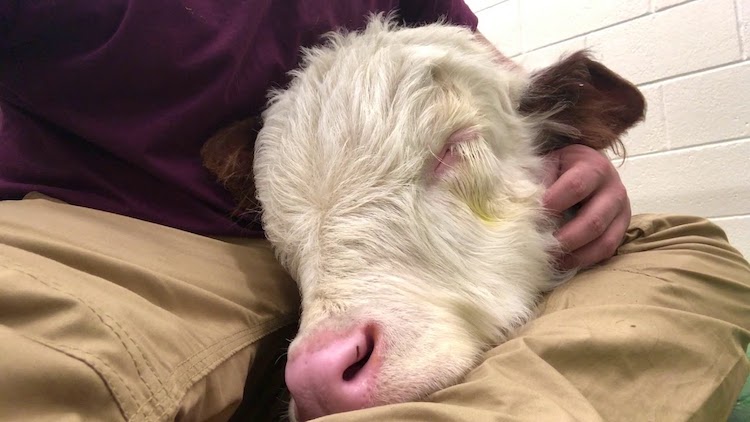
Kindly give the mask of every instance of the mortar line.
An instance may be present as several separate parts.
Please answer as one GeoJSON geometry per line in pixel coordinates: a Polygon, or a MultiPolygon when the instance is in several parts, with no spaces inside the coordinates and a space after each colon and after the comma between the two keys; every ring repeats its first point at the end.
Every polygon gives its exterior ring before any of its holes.
{"type": "Polygon", "coordinates": [[[734,0],[733,5],[734,3],[735,21],[735,27],[737,32],[737,36],[739,41],[739,47],[740,49],[739,54],[743,59],[747,59],[744,53],[745,41],[743,37],[741,21],[741,9],[740,0],[734,0]]]}
{"type": "MultiPolygon", "coordinates": [[[[698,144],[682,146],[672,149],[646,152],[635,155],[628,155],[626,161],[648,157],[656,155],[663,155],[673,153],[683,152],[687,150],[696,149],[702,149],[706,147],[715,146],[721,144],[728,144],[732,145],[739,144],[750,141],[750,137],[744,136],[736,137],[707,142],[698,144]]],[[[617,156],[609,161],[620,160],[617,156]]]]}

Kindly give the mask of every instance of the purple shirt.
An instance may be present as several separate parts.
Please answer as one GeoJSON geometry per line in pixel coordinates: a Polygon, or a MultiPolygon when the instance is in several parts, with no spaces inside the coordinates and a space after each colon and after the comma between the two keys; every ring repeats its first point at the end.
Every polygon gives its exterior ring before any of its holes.
{"type": "Polygon", "coordinates": [[[400,17],[409,24],[434,21],[445,15],[450,22],[476,28],[477,19],[461,0],[302,0],[71,0],[63,2],[15,0],[0,3],[0,199],[17,199],[34,190],[73,204],[104,210],[206,235],[262,235],[257,218],[240,221],[231,219],[236,203],[201,164],[200,147],[219,129],[263,110],[267,88],[286,84],[286,72],[297,66],[300,47],[317,44],[321,34],[339,27],[358,29],[365,25],[367,13],[401,8],[400,17]]]}

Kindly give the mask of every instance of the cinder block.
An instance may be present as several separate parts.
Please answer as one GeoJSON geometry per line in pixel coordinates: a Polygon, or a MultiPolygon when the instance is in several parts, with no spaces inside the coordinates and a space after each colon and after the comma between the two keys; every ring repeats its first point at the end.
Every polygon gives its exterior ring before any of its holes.
{"type": "Polygon", "coordinates": [[[570,40],[555,44],[530,52],[518,56],[515,60],[525,68],[529,70],[534,70],[548,66],[559,60],[562,56],[585,48],[584,37],[578,37],[570,40]]]}
{"type": "Polygon", "coordinates": [[[622,138],[630,158],[618,169],[629,191],[635,212],[661,212],[699,215],[711,218],[726,230],[731,242],[746,255],[750,254],[750,126],[750,62],[741,62],[750,58],[750,0],[630,0],[619,2],[587,0],[513,0],[513,6],[501,2],[488,9],[492,11],[484,25],[495,42],[509,55],[530,70],[546,66],[559,59],[562,54],[586,47],[592,50],[596,58],[615,71],[641,86],[649,106],[646,121],[622,138]]]}
{"type": "Polygon", "coordinates": [[[605,63],[618,70],[626,77],[640,84],[736,61],[741,58],[739,39],[737,29],[734,0],[697,0],[590,34],[586,36],[587,46],[595,50],[605,63]]]}
{"type": "Polygon", "coordinates": [[[643,15],[649,12],[649,0],[609,1],[573,0],[522,0],[520,4],[523,51],[527,52],[544,46],[601,28],[643,15]]]}
{"type": "MultiPolygon", "coordinates": [[[[672,148],[746,137],[750,136],[750,62],[745,62],[740,65],[734,65],[693,75],[664,83],[663,87],[667,133],[670,144],[672,148]]],[[[746,162],[750,167],[750,155],[746,162]]]]}
{"type": "Polygon", "coordinates": [[[519,18],[518,0],[509,0],[483,10],[477,13],[479,21],[478,30],[504,54],[507,56],[513,56],[521,53],[521,24],[519,18]]]}
{"type": "Polygon", "coordinates": [[[635,213],[652,212],[660,212],[686,214],[713,217],[750,214],[750,172],[748,168],[750,153],[750,139],[695,147],[629,158],[618,170],[628,190],[635,213]]]}

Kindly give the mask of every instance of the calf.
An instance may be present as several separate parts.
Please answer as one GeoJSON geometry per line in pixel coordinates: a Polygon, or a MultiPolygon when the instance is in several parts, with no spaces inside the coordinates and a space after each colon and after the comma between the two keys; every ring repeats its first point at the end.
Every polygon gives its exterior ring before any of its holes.
{"type": "Polygon", "coordinates": [[[273,93],[253,149],[247,122],[220,133],[204,147],[206,163],[241,199],[260,201],[264,229],[281,262],[298,283],[303,303],[299,333],[289,347],[286,380],[293,399],[290,409],[293,418],[305,420],[329,414],[383,404],[415,400],[457,382],[480,361],[483,352],[505,340],[513,330],[531,318],[537,298],[569,275],[555,272],[552,260],[557,244],[552,234],[555,226],[542,211],[542,153],[572,143],[580,143],[600,149],[619,144],[618,137],[643,117],[645,102],[638,89],[580,51],[531,76],[504,59],[468,29],[439,24],[403,29],[378,16],[361,32],[331,34],[324,46],[305,51],[303,63],[287,88],[273,93]]]}

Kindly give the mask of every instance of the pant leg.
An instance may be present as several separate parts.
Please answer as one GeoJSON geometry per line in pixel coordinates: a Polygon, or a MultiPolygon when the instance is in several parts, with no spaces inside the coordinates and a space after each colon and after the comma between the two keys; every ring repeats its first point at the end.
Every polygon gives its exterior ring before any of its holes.
{"type": "Polygon", "coordinates": [[[540,316],[522,329],[518,336],[487,353],[485,361],[460,384],[435,393],[424,403],[408,403],[335,415],[320,419],[325,422],[382,420],[401,421],[713,421],[726,420],[750,370],[745,348],[750,338],[750,267],[740,254],[728,244],[725,235],[718,227],[703,219],[677,216],[644,215],[634,217],[625,242],[616,256],[598,267],[583,272],[545,298],[540,316]]]}
{"type": "MultiPolygon", "coordinates": [[[[68,205],[42,198],[0,202],[0,421],[109,421],[228,420],[241,401],[248,371],[258,373],[255,363],[267,367],[269,350],[278,351],[286,336],[285,327],[296,325],[298,306],[297,287],[276,262],[266,240],[216,240],[112,214],[68,205]]],[[[276,397],[259,395],[245,399],[247,408],[271,408],[276,397]]]]}

